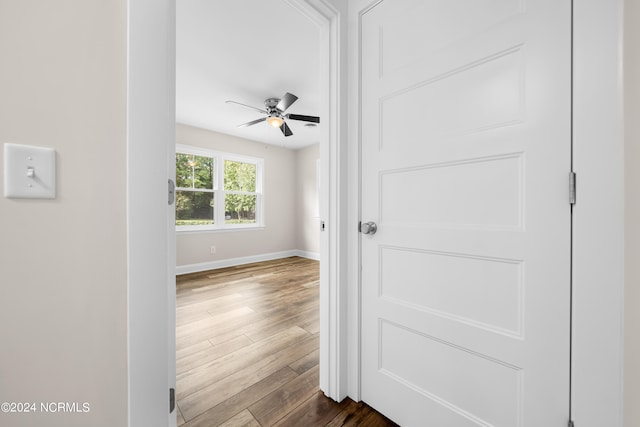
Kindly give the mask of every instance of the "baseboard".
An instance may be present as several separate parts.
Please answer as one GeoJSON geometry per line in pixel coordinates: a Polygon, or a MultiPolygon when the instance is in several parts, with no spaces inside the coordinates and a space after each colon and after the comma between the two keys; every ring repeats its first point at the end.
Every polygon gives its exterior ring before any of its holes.
{"type": "Polygon", "coordinates": [[[295,250],[296,254],[295,256],[297,256],[301,257],[318,261],[320,261],[320,254],[315,252],[311,252],[299,250],[295,250]]]}
{"type": "Polygon", "coordinates": [[[288,251],[276,252],[251,256],[234,258],[219,260],[203,263],[191,264],[176,266],[176,275],[180,275],[229,267],[247,264],[296,256],[302,257],[319,261],[320,257],[318,253],[310,252],[299,250],[290,250],[288,251]]]}

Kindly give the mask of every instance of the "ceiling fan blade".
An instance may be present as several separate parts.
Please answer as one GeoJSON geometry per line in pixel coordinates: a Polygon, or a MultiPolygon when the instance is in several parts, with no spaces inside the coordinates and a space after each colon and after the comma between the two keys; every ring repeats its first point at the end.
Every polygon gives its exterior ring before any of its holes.
{"type": "Polygon", "coordinates": [[[298,97],[292,94],[287,92],[283,97],[278,103],[275,107],[282,112],[283,112],[289,108],[298,98],[298,97]]]}
{"type": "Polygon", "coordinates": [[[255,110],[264,114],[268,114],[266,110],[251,106],[246,104],[240,103],[235,101],[227,100],[228,101],[224,101],[229,104],[230,103],[239,105],[255,110]]]}
{"type": "Polygon", "coordinates": [[[251,126],[256,124],[267,120],[266,116],[262,118],[258,119],[236,126],[239,128],[251,126]]]}
{"type": "Polygon", "coordinates": [[[282,122],[284,123],[280,126],[280,128],[285,137],[287,137],[293,135],[293,133],[289,127],[288,126],[286,122],[282,122]]]}
{"type": "Polygon", "coordinates": [[[295,114],[287,114],[285,117],[289,119],[303,121],[315,123],[320,123],[320,118],[316,116],[311,116],[295,114]]]}

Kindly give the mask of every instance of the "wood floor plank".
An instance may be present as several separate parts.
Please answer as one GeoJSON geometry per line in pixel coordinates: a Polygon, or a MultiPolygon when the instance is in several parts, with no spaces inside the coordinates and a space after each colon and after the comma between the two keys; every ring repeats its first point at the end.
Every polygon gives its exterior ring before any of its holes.
{"type": "Polygon", "coordinates": [[[254,341],[258,341],[285,329],[307,322],[319,321],[319,311],[316,302],[304,307],[299,307],[293,311],[289,311],[279,308],[264,310],[257,309],[255,316],[247,316],[242,323],[238,322],[230,325],[221,325],[215,330],[208,331],[209,338],[213,343],[214,339],[222,334],[229,333],[242,334],[246,335],[254,341]]]}
{"type": "Polygon", "coordinates": [[[220,425],[220,427],[262,427],[255,419],[252,414],[247,409],[238,414],[228,421],[220,425]]]}
{"type": "Polygon", "coordinates": [[[353,424],[353,426],[359,425],[363,426],[376,427],[399,427],[398,425],[385,417],[376,411],[369,407],[367,407],[369,413],[363,420],[361,424],[353,424]]]}
{"type": "Polygon", "coordinates": [[[216,345],[212,345],[203,350],[188,355],[176,361],[176,373],[179,375],[210,362],[225,356],[238,350],[254,343],[254,342],[244,335],[239,336],[216,345]]]}
{"type": "Polygon", "coordinates": [[[276,318],[276,313],[271,313],[271,315],[265,319],[256,323],[255,325],[249,325],[242,332],[253,341],[259,341],[267,338],[285,329],[295,326],[299,326],[309,322],[314,323],[319,323],[319,312],[316,307],[312,307],[303,311],[298,314],[292,314],[288,316],[282,316],[281,312],[276,318]]]}
{"type": "Polygon", "coordinates": [[[189,346],[185,346],[176,350],[176,357],[177,361],[192,354],[203,350],[212,346],[212,344],[207,340],[203,340],[189,346]]]}
{"type": "Polygon", "coordinates": [[[185,423],[184,417],[183,417],[181,412],[178,406],[176,405],[176,412],[177,423],[176,423],[178,427],[184,425],[185,423]]]}
{"type": "Polygon", "coordinates": [[[242,295],[253,292],[259,292],[264,288],[259,282],[252,278],[246,278],[234,283],[220,283],[200,282],[207,283],[206,287],[192,289],[190,290],[181,290],[177,293],[178,299],[177,304],[177,308],[182,308],[195,302],[209,301],[218,298],[224,297],[234,293],[239,293],[242,295]]]}
{"type": "Polygon", "coordinates": [[[176,280],[177,398],[177,418],[179,425],[187,427],[239,426],[264,427],[276,424],[290,426],[395,425],[365,404],[346,400],[341,403],[334,402],[319,391],[319,262],[297,257],[282,259],[179,276],[176,280]]]}
{"type": "Polygon", "coordinates": [[[204,317],[210,316],[222,310],[225,310],[233,304],[241,303],[246,298],[240,293],[232,293],[232,294],[206,299],[198,299],[197,302],[182,306],[177,308],[176,313],[177,327],[186,324],[204,317]]]}
{"type": "Polygon", "coordinates": [[[321,426],[325,425],[334,419],[349,403],[345,401],[338,404],[326,398],[321,391],[317,391],[308,399],[278,421],[275,425],[277,427],[298,427],[321,426]]]}
{"type": "Polygon", "coordinates": [[[183,398],[181,408],[185,419],[190,419],[240,392],[276,372],[311,351],[318,346],[317,337],[310,337],[291,348],[286,348],[274,354],[266,355],[255,363],[246,365],[244,369],[238,369],[233,373],[203,387],[183,398]]]}
{"type": "Polygon", "coordinates": [[[190,330],[183,330],[177,334],[176,341],[176,345],[179,350],[202,341],[209,340],[213,343],[220,342],[219,338],[223,337],[225,341],[234,336],[244,335],[243,328],[253,323],[264,319],[264,315],[259,313],[252,312],[248,312],[241,316],[237,316],[233,321],[221,322],[213,326],[200,329],[190,330]]]}
{"type": "Polygon", "coordinates": [[[286,367],[279,370],[260,381],[229,398],[192,419],[186,423],[185,427],[206,427],[217,426],[226,421],[241,411],[247,409],[248,407],[273,391],[279,388],[297,376],[296,372],[286,367]]]}
{"type": "Polygon", "coordinates": [[[317,334],[320,332],[319,311],[316,311],[314,315],[307,318],[301,323],[299,323],[299,326],[307,331],[312,334],[317,334]]]}
{"type": "Polygon", "coordinates": [[[312,281],[307,283],[303,285],[304,287],[309,288],[314,287],[318,287],[320,283],[320,281],[318,280],[314,280],[312,281]]]}
{"type": "Polygon", "coordinates": [[[255,292],[259,292],[266,289],[264,287],[264,282],[271,274],[266,274],[264,275],[243,277],[232,281],[219,282],[219,279],[213,280],[206,286],[199,287],[191,290],[191,294],[189,299],[204,298],[208,298],[227,295],[230,292],[239,292],[242,294],[255,292]]]}
{"type": "Polygon", "coordinates": [[[293,370],[300,374],[306,371],[319,364],[319,349],[317,349],[312,352],[308,354],[289,365],[293,370]]]}
{"type": "Polygon", "coordinates": [[[222,324],[226,324],[232,322],[237,318],[246,316],[255,313],[255,311],[249,307],[243,306],[230,311],[223,312],[216,315],[211,315],[203,319],[189,323],[185,325],[177,327],[177,334],[184,336],[190,336],[199,331],[213,329],[222,324]]]}
{"type": "Polygon", "coordinates": [[[344,399],[347,403],[343,410],[334,418],[330,422],[325,425],[328,427],[354,427],[362,424],[365,417],[369,415],[370,410],[363,402],[355,402],[348,398],[344,399]]]}
{"type": "Polygon", "coordinates": [[[176,392],[179,398],[184,398],[195,392],[219,381],[230,375],[239,371],[245,367],[257,366],[262,363],[266,363],[265,355],[273,355],[290,347],[292,343],[297,342],[301,338],[309,336],[307,332],[298,327],[293,327],[268,339],[251,344],[224,356],[190,370],[177,376],[176,383],[176,392]]]}
{"type": "Polygon", "coordinates": [[[272,426],[317,392],[319,381],[319,370],[317,366],[302,374],[249,407],[249,410],[259,422],[261,426],[272,426]]]}
{"type": "Polygon", "coordinates": [[[399,427],[398,425],[362,402],[355,402],[347,397],[342,403],[346,403],[346,405],[342,411],[325,426],[328,427],[350,427],[367,426],[390,427],[399,427]]]}

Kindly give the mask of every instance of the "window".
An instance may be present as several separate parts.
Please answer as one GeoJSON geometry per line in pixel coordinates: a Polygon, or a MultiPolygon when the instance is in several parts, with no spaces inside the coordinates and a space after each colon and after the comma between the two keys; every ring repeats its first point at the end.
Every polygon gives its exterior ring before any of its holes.
{"type": "Polygon", "coordinates": [[[263,160],[260,159],[186,146],[178,145],[176,151],[176,231],[189,231],[260,227],[263,225],[262,216],[262,178],[263,160]]]}

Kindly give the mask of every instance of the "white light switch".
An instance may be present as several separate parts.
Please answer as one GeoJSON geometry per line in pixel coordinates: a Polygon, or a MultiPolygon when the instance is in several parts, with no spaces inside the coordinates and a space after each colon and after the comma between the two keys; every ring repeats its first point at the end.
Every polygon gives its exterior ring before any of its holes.
{"type": "Polygon", "coordinates": [[[53,199],[56,195],[56,151],[51,148],[31,146],[9,143],[4,143],[4,196],[8,198],[34,198],[53,199]]]}

